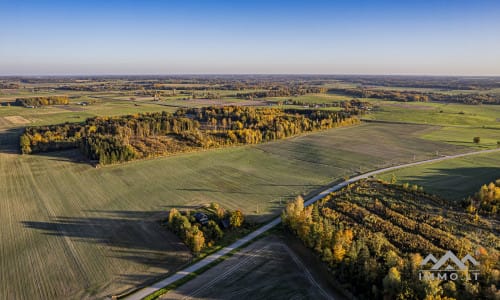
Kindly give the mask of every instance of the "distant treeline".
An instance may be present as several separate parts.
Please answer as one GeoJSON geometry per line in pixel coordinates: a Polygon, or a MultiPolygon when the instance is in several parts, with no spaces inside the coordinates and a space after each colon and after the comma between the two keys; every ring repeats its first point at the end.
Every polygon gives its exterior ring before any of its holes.
{"type": "Polygon", "coordinates": [[[68,96],[39,96],[35,97],[17,98],[15,102],[14,101],[14,105],[21,106],[33,106],[35,107],[40,106],[55,105],[59,105],[68,104],[69,102],[68,96]]]}
{"type": "Polygon", "coordinates": [[[0,89],[17,89],[21,86],[19,84],[15,83],[8,83],[0,82],[0,89]]]}
{"type": "Polygon", "coordinates": [[[326,88],[318,87],[296,86],[291,86],[289,87],[283,87],[275,88],[265,91],[252,92],[244,93],[237,93],[235,97],[246,99],[262,98],[271,97],[283,97],[304,95],[310,93],[324,93],[328,90],[326,88]]]}
{"type": "Polygon", "coordinates": [[[66,124],[46,126],[28,127],[21,138],[21,151],[26,154],[79,147],[85,156],[102,164],[111,164],[143,158],[159,156],[180,152],[241,144],[251,144],[280,139],[306,132],[326,129],[359,123],[358,111],[341,111],[337,112],[316,110],[285,110],[274,108],[230,107],[214,107],[182,109],[173,114],[167,112],[138,114],[113,117],[91,117],[81,124],[66,124]]]}
{"type": "Polygon", "coordinates": [[[365,86],[402,87],[427,88],[449,90],[484,90],[500,88],[500,77],[451,77],[433,76],[387,76],[379,75],[375,76],[361,75],[184,75],[152,76],[103,76],[53,77],[31,78],[15,76],[5,78],[2,82],[13,81],[25,84],[58,84],[58,89],[63,90],[105,91],[112,90],[130,90],[142,88],[164,90],[174,89],[203,90],[207,89],[228,90],[260,89],[267,90],[275,87],[299,85],[316,86],[323,86],[333,83],[343,82],[351,84],[357,84],[365,86]]]}
{"type": "Polygon", "coordinates": [[[333,76],[333,78],[349,83],[355,83],[366,86],[404,87],[441,89],[444,90],[484,90],[498,88],[500,87],[500,77],[453,77],[431,76],[368,76],[346,75],[339,75],[337,76],[333,76]]]}
{"type": "Polygon", "coordinates": [[[365,98],[371,98],[384,99],[403,102],[426,102],[430,101],[443,102],[450,102],[468,104],[500,104],[500,96],[487,94],[465,94],[449,95],[449,94],[412,91],[395,91],[360,88],[332,88],[327,91],[329,92],[342,94],[354,97],[365,98]]]}
{"type": "MultiPolygon", "coordinates": [[[[342,101],[322,102],[316,103],[312,102],[290,99],[289,99],[284,101],[284,105],[285,104],[291,105],[289,104],[301,106],[316,107],[340,107],[348,111],[362,110],[363,111],[368,109],[372,107],[371,103],[366,101],[362,101],[358,99],[354,99],[342,101]]],[[[283,105],[283,101],[279,103],[283,105]]]]}

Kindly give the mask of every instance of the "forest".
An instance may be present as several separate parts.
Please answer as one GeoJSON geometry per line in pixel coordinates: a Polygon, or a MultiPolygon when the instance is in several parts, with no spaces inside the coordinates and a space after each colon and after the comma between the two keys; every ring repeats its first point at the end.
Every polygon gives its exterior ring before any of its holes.
{"type": "Polygon", "coordinates": [[[497,288],[500,282],[499,243],[498,233],[487,219],[476,218],[465,213],[453,210],[445,199],[426,193],[418,186],[406,184],[402,185],[375,180],[365,180],[350,185],[340,191],[334,192],[313,205],[306,207],[300,197],[288,204],[282,216],[285,227],[294,234],[324,262],[341,285],[360,299],[497,299],[500,294],[497,288]],[[440,257],[448,250],[454,252],[460,259],[470,252],[480,263],[480,275],[477,281],[467,280],[465,272],[460,272],[458,280],[444,280],[437,278],[420,280],[419,273],[423,272],[421,264],[424,257],[431,253],[436,257],[440,257]]]}
{"type": "Polygon", "coordinates": [[[64,105],[69,103],[69,101],[68,96],[36,96],[38,97],[17,98],[15,102],[14,101],[14,105],[19,106],[23,106],[27,107],[29,106],[36,107],[50,105],[64,105]]]}
{"type": "Polygon", "coordinates": [[[80,148],[85,157],[102,165],[118,163],[137,159],[161,156],[181,152],[243,144],[252,144],[281,139],[303,133],[356,124],[360,122],[358,116],[362,111],[352,109],[335,112],[331,111],[227,106],[225,107],[212,107],[180,109],[173,114],[165,112],[147,113],[113,117],[95,117],[87,119],[84,123],[70,123],[46,126],[28,127],[20,138],[20,149],[23,154],[35,153],[73,148],[80,148]]]}
{"type": "Polygon", "coordinates": [[[467,206],[467,212],[472,213],[477,213],[496,216],[500,216],[500,179],[498,179],[494,182],[491,182],[482,186],[476,194],[466,199],[465,203],[467,206]]]}
{"type": "Polygon", "coordinates": [[[452,95],[440,93],[409,91],[397,91],[373,89],[361,88],[332,88],[327,91],[333,93],[338,93],[354,97],[365,98],[372,98],[389,100],[403,102],[427,102],[431,101],[440,102],[448,102],[477,105],[478,104],[500,104],[500,96],[491,94],[476,94],[478,93],[452,95]]]}

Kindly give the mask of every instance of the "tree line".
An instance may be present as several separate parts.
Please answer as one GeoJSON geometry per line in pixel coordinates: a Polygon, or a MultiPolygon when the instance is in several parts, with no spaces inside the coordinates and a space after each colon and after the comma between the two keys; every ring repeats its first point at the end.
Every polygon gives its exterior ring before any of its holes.
{"type": "Polygon", "coordinates": [[[322,87],[302,86],[283,86],[279,87],[274,87],[268,90],[264,91],[259,91],[243,93],[237,93],[236,97],[249,100],[257,98],[280,97],[295,96],[304,95],[310,93],[324,93],[328,90],[322,87]]]}
{"type": "Polygon", "coordinates": [[[87,119],[84,123],[69,123],[57,125],[30,127],[26,128],[20,140],[21,153],[25,154],[73,148],[79,148],[86,157],[103,165],[182,152],[241,144],[253,144],[280,139],[306,132],[321,130],[360,123],[356,112],[342,111],[302,110],[229,106],[227,107],[213,107],[181,109],[172,114],[166,112],[148,113],[111,117],[95,117],[87,119]]]}
{"type": "Polygon", "coordinates": [[[30,106],[35,107],[51,105],[64,105],[69,103],[69,101],[68,96],[37,96],[35,97],[17,98],[15,102],[14,101],[14,105],[19,106],[23,106],[27,107],[30,106]]]}
{"type": "Polygon", "coordinates": [[[454,95],[441,93],[421,92],[415,91],[396,91],[360,88],[332,88],[327,91],[333,93],[337,93],[360,98],[371,98],[384,99],[402,102],[427,102],[431,101],[442,102],[449,102],[478,105],[479,104],[500,104],[500,96],[491,94],[480,94],[476,93],[466,94],[458,94],[454,95]]]}
{"type": "Polygon", "coordinates": [[[372,103],[366,101],[362,101],[358,99],[345,100],[341,101],[324,102],[320,102],[316,103],[316,102],[305,101],[293,99],[289,99],[287,100],[278,102],[279,105],[285,104],[288,105],[293,105],[311,107],[319,107],[323,108],[332,107],[340,107],[347,111],[354,112],[352,113],[360,114],[365,111],[373,107],[372,103]],[[358,113],[356,111],[362,111],[358,113]]]}
{"type": "Polygon", "coordinates": [[[383,182],[367,180],[352,184],[340,191],[332,193],[325,198],[308,207],[304,207],[304,200],[300,197],[288,204],[282,216],[284,226],[299,238],[323,260],[339,283],[360,299],[495,299],[499,294],[496,288],[499,283],[498,243],[500,239],[489,232],[482,232],[483,237],[477,237],[483,244],[479,245],[465,236],[475,235],[478,227],[471,218],[464,218],[463,213],[449,213],[445,216],[435,213],[435,207],[442,207],[444,200],[416,189],[383,182]],[[430,278],[420,281],[420,273],[425,273],[421,265],[423,257],[431,253],[437,257],[449,250],[453,251],[460,258],[471,252],[480,263],[480,277],[478,281],[467,281],[463,272],[457,281],[430,278]]]}

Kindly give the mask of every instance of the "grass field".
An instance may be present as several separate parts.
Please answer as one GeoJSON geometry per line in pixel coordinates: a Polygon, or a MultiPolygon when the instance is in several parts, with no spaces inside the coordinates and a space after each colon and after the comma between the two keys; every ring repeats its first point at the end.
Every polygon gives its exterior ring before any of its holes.
{"type": "Polygon", "coordinates": [[[455,127],[444,126],[441,129],[430,132],[421,136],[423,138],[438,141],[443,141],[452,144],[475,148],[479,150],[484,149],[490,149],[499,147],[500,135],[500,128],[496,129],[492,128],[472,127],[471,128],[455,127]],[[480,143],[474,143],[473,141],[474,137],[480,137],[480,143]]]}
{"type": "Polygon", "coordinates": [[[155,102],[151,100],[153,98],[142,99],[138,97],[134,100],[130,100],[129,97],[115,97],[109,94],[102,94],[104,95],[83,96],[71,100],[69,105],[61,105],[47,106],[34,109],[15,106],[0,106],[0,128],[11,127],[17,125],[4,119],[6,118],[17,117],[22,117],[30,122],[21,125],[44,125],[68,122],[79,122],[83,121],[87,118],[95,116],[104,116],[123,115],[136,113],[166,111],[173,112],[182,107],[199,107],[215,105],[219,106],[224,105],[241,105],[264,106],[267,104],[263,101],[252,101],[233,98],[224,98],[219,100],[201,99],[180,100],[172,99],[155,102]],[[77,105],[76,102],[98,100],[94,104],[83,106],[77,105]]]}
{"type": "Polygon", "coordinates": [[[265,144],[194,153],[97,169],[78,161],[80,157],[77,151],[57,152],[44,155],[21,156],[10,152],[6,145],[15,141],[15,135],[0,134],[3,145],[0,149],[0,220],[2,227],[0,234],[0,276],[11,280],[0,280],[0,298],[93,298],[123,291],[156,275],[168,273],[189,261],[190,255],[179,241],[153,221],[158,214],[165,213],[171,206],[190,207],[215,200],[230,209],[241,208],[250,220],[263,221],[275,216],[286,200],[297,194],[313,191],[346,175],[412,160],[434,157],[437,150],[444,155],[463,151],[467,148],[418,138],[423,133],[432,129],[427,126],[415,125],[367,124],[359,126],[332,130],[265,144]]]}
{"type": "Polygon", "coordinates": [[[307,103],[314,103],[318,104],[325,103],[330,103],[338,101],[348,100],[352,98],[344,95],[330,94],[307,94],[305,95],[285,97],[274,97],[269,99],[275,100],[286,101],[286,100],[299,101],[307,103]]]}
{"type": "Polygon", "coordinates": [[[365,119],[388,122],[394,122],[438,125],[442,126],[439,130],[435,130],[421,135],[422,138],[437,141],[441,141],[456,145],[470,147],[478,149],[489,149],[498,147],[500,139],[500,106],[496,105],[472,105],[412,102],[406,103],[401,103],[390,101],[374,100],[369,100],[376,108],[374,111],[364,116],[365,119]],[[477,144],[473,142],[473,137],[481,137],[481,142],[477,144]]]}
{"type": "Polygon", "coordinates": [[[467,105],[459,104],[429,103],[413,102],[403,103],[391,101],[373,100],[368,100],[379,108],[365,118],[379,120],[426,124],[443,125],[471,126],[478,127],[500,128],[500,106],[496,105],[467,105]]]}
{"type": "MultiPolygon", "coordinates": [[[[83,122],[87,117],[98,116],[106,116],[130,114],[141,112],[175,111],[176,108],[162,105],[146,103],[138,103],[130,101],[121,101],[113,100],[111,101],[100,101],[95,104],[86,106],[81,106],[74,104],[67,105],[49,106],[34,109],[14,106],[7,107],[5,106],[0,106],[0,119],[12,116],[21,116],[30,121],[29,125],[44,125],[68,122],[83,122]]],[[[8,124],[3,126],[8,128],[8,124]]],[[[12,127],[16,124],[10,124],[12,127]]]]}
{"type": "Polygon", "coordinates": [[[477,192],[482,185],[500,178],[500,154],[493,153],[449,160],[441,162],[402,169],[380,175],[379,177],[389,181],[394,173],[399,183],[407,182],[423,186],[426,191],[440,195],[448,199],[459,201],[477,192]]]}

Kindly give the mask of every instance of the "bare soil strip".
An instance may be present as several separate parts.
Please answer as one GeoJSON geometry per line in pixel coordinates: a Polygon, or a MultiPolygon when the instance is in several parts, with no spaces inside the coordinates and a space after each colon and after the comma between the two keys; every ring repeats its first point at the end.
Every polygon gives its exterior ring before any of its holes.
{"type": "Polygon", "coordinates": [[[14,125],[22,125],[31,123],[31,121],[21,116],[7,116],[3,118],[5,119],[14,125]]]}

